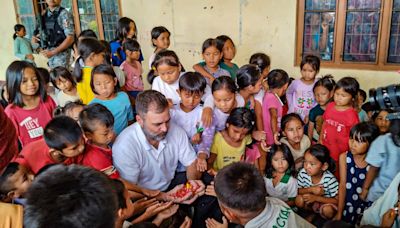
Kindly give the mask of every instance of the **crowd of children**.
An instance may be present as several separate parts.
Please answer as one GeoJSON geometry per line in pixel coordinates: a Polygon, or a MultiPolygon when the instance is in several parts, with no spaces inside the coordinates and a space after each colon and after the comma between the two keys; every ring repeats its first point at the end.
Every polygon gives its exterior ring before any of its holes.
{"type": "MultiPolygon", "coordinates": [[[[390,109],[374,110],[363,110],[366,95],[354,77],[345,77],[338,80],[331,75],[319,76],[321,64],[319,56],[307,55],[302,60],[298,79],[292,80],[284,69],[271,69],[271,58],[262,52],[251,55],[249,63],[240,67],[233,62],[236,52],[234,41],[226,35],[206,39],[201,47],[203,61],[192,66],[195,72],[186,71],[175,52],[169,49],[171,32],[162,25],[151,30],[151,42],[155,49],[149,60],[150,70],[146,76],[151,88],[163,94],[168,101],[171,122],[184,130],[197,155],[196,170],[216,181],[205,181],[207,198],[217,196],[219,203],[218,209],[225,217],[206,219],[206,227],[228,227],[228,221],[251,227],[270,227],[279,215],[291,222],[294,212],[320,227],[326,220],[340,220],[351,225],[388,225],[400,220],[392,215],[398,212],[400,157],[400,120],[389,120],[387,116],[395,111],[390,109]],[[266,211],[272,204],[280,208],[280,214],[266,211]],[[368,218],[363,217],[374,210],[380,212],[368,218]],[[236,164],[242,173],[232,169],[232,164],[236,164]],[[244,179],[242,184],[235,181],[235,177],[244,179]],[[268,197],[266,202],[255,196],[268,197]],[[244,185],[253,185],[255,189],[249,189],[244,185]],[[269,214],[270,220],[261,217],[269,214]],[[392,196],[384,191],[393,191],[392,196]]],[[[86,166],[103,173],[113,180],[109,183],[117,199],[115,227],[127,227],[132,224],[142,227],[153,227],[198,226],[182,215],[191,211],[176,204],[185,201],[170,197],[160,197],[159,189],[144,188],[121,178],[119,171],[114,165],[112,146],[120,133],[135,121],[135,114],[141,111],[134,108],[135,99],[144,90],[141,46],[137,40],[137,27],[132,19],[124,17],[117,23],[117,38],[111,42],[99,41],[93,32],[86,29],[76,42],[74,67],[73,71],[64,67],[51,68],[49,79],[36,67],[32,53],[36,51],[25,37],[25,26],[18,24],[14,27],[15,55],[21,59],[10,64],[6,72],[6,83],[1,94],[4,111],[0,106],[1,140],[4,145],[0,145],[0,198],[2,203],[29,205],[38,194],[39,184],[29,191],[35,176],[41,181],[41,175],[56,164],[86,166]],[[55,89],[55,93],[49,93],[47,79],[55,89]],[[28,194],[28,203],[24,200],[28,194]]],[[[186,172],[185,167],[179,163],[176,172],[186,172]]],[[[281,227],[293,227],[289,221],[281,227]]]]}

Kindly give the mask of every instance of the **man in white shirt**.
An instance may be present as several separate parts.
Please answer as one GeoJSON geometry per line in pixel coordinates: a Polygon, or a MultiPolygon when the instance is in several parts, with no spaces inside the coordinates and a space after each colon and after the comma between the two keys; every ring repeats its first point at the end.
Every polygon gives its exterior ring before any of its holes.
{"type": "MultiPolygon", "coordinates": [[[[201,173],[196,170],[196,154],[189,141],[184,130],[178,126],[170,122],[170,118],[168,102],[164,95],[157,91],[149,90],[139,94],[136,99],[137,122],[124,130],[117,138],[113,146],[113,161],[122,178],[143,188],[154,190],[166,191],[174,178],[176,169],[179,161],[186,167],[186,175],[188,180],[197,180],[201,178],[201,173]]],[[[205,185],[198,181],[202,189],[205,185]]]]}

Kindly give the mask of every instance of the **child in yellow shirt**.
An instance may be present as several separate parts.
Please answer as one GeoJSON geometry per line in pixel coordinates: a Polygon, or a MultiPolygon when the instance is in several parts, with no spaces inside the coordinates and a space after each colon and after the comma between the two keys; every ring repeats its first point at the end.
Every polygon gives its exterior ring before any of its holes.
{"type": "Polygon", "coordinates": [[[241,107],[243,108],[236,108],[232,110],[226,122],[226,128],[223,130],[215,134],[213,144],[212,144],[210,157],[208,160],[208,165],[217,171],[232,163],[244,160],[245,150],[246,146],[252,142],[251,133],[254,123],[254,115],[249,109],[241,107]]]}

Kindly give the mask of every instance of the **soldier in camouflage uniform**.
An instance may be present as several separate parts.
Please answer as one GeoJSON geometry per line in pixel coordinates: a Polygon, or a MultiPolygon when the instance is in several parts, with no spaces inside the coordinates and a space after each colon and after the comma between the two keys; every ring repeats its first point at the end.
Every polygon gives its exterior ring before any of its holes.
{"type": "Polygon", "coordinates": [[[43,50],[41,53],[42,54],[49,59],[48,64],[51,69],[55,68],[57,66],[69,67],[69,62],[71,54],[71,48],[74,41],[75,34],[74,29],[74,24],[72,15],[64,8],[60,6],[62,0],[46,0],[48,7],[44,13],[41,18],[41,27],[39,24],[35,32],[35,36],[33,37],[32,41],[37,43],[40,39],[45,39],[41,42],[43,50]]]}

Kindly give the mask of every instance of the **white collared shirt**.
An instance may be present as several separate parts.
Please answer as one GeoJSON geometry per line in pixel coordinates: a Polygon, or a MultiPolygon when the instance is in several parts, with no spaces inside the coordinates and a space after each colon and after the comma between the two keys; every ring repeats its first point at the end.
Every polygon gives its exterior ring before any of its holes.
{"type": "Polygon", "coordinates": [[[178,161],[186,167],[192,164],[196,158],[196,154],[188,139],[187,135],[183,129],[171,122],[169,128],[166,138],[160,141],[157,149],[152,146],[147,140],[140,125],[135,123],[124,130],[117,138],[113,146],[113,162],[120,174],[122,178],[133,183],[137,184],[142,187],[154,190],[165,191],[174,177],[178,161]]]}

